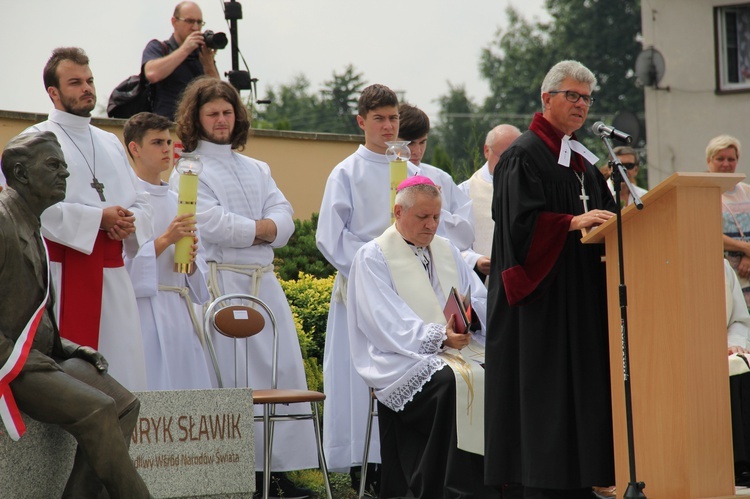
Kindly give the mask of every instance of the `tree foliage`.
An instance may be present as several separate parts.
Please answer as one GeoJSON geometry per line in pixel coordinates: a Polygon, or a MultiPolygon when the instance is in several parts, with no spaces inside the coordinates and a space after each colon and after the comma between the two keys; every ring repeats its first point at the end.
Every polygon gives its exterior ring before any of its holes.
{"type": "Polygon", "coordinates": [[[358,97],[364,85],[364,76],[350,64],[340,73],[333,72],[331,79],[325,82],[320,92],[313,91],[309,80],[303,75],[296,76],[291,83],[269,88],[265,97],[271,103],[255,109],[253,126],[257,128],[350,134],[360,132],[354,116],[358,97]]]}
{"type": "Polygon", "coordinates": [[[614,114],[625,109],[638,113],[643,111],[643,92],[636,86],[633,71],[636,58],[641,49],[640,39],[640,3],[629,0],[547,0],[546,6],[552,20],[547,23],[526,21],[511,6],[507,10],[510,26],[506,33],[498,31],[497,38],[482,52],[480,68],[482,76],[489,82],[491,93],[484,105],[485,112],[508,113],[531,113],[540,109],[539,91],[545,74],[554,63],[566,59],[575,59],[591,69],[598,79],[595,113],[614,114]]]}
{"type": "Polygon", "coordinates": [[[463,85],[453,85],[449,83],[449,93],[439,98],[441,112],[440,117],[440,125],[436,127],[431,135],[431,140],[435,144],[434,149],[428,150],[429,163],[439,167],[451,174],[456,181],[465,180],[483,161],[481,155],[482,147],[486,133],[483,120],[474,118],[478,108],[468,95],[463,85]]]}
{"type": "Polygon", "coordinates": [[[458,103],[461,97],[456,87],[449,85],[448,93],[440,98],[442,123],[435,129],[443,149],[451,158],[450,165],[446,169],[458,177],[463,166],[474,161],[477,139],[497,124],[508,123],[518,126],[522,130],[526,129],[534,112],[541,111],[540,94],[541,84],[549,68],[559,61],[567,59],[576,59],[593,71],[599,83],[595,91],[596,102],[589,114],[591,122],[600,119],[610,120],[618,112],[626,110],[642,115],[644,108],[643,91],[636,86],[633,71],[635,59],[640,51],[640,2],[631,0],[547,0],[546,6],[551,18],[550,22],[532,21],[523,18],[518,11],[511,7],[506,10],[509,22],[507,31],[498,30],[496,37],[482,52],[479,64],[481,75],[489,84],[490,94],[474,112],[466,113],[458,103]]]}
{"type": "Polygon", "coordinates": [[[295,231],[285,246],[274,250],[274,265],[277,273],[283,280],[296,280],[300,271],[318,278],[325,278],[335,274],[335,269],[324,257],[317,247],[315,237],[318,220],[318,213],[313,213],[310,220],[294,219],[295,231]]]}

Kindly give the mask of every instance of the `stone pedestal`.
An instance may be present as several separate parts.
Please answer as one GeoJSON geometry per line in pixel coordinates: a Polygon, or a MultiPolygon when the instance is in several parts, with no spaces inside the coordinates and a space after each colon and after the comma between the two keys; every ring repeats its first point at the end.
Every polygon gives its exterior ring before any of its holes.
{"type": "MultiPolygon", "coordinates": [[[[252,389],[227,389],[143,392],[136,393],[142,403],[137,426],[131,439],[130,454],[134,464],[155,498],[211,497],[251,497],[255,488],[254,435],[252,389]]],[[[12,491],[14,497],[31,497],[41,499],[60,498],[72,465],[76,442],[69,434],[57,427],[39,423],[24,416],[28,432],[17,442],[13,442],[0,425],[0,480],[3,484],[3,490],[12,491]]]]}

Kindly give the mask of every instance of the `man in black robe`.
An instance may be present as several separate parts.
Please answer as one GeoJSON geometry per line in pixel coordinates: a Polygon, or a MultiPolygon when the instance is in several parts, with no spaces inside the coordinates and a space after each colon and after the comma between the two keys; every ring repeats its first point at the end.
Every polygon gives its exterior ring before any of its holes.
{"type": "Polygon", "coordinates": [[[614,475],[605,281],[602,247],[581,244],[581,231],[601,224],[614,215],[615,203],[600,172],[592,164],[597,158],[578,142],[574,133],[584,124],[596,82],[594,75],[577,61],[561,61],[548,72],[541,89],[543,112],[535,115],[529,129],[503,154],[494,176],[493,216],[495,223],[488,301],[488,322],[486,364],[485,478],[488,485],[522,484],[525,498],[567,498],[592,497],[591,486],[614,484],[614,475]]]}

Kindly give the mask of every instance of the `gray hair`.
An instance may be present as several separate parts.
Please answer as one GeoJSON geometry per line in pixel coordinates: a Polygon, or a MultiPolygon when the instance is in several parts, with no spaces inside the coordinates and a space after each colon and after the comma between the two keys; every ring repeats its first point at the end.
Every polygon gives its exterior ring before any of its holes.
{"type": "MultiPolygon", "coordinates": [[[[541,93],[543,93],[555,90],[559,90],[564,80],[568,78],[571,78],[578,82],[588,84],[591,92],[597,84],[596,78],[591,71],[578,61],[572,60],[565,60],[557,63],[549,70],[542,83],[541,89],[541,93]]],[[[543,100],[541,105],[545,106],[543,100]]]]}
{"type": "Polygon", "coordinates": [[[417,195],[419,192],[431,198],[440,198],[441,194],[439,189],[436,185],[422,184],[417,184],[403,189],[397,192],[394,204],[400,206],[406,210],[410,209],[416,201],[417,195]]]}

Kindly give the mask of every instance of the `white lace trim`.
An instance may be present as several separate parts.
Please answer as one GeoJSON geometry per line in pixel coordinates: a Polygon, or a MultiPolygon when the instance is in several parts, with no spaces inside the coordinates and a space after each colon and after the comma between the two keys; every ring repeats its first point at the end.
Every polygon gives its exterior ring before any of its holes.
{"type": "Polygon", "coordinates": [[[442,344],[447,337],[445,333],[445,326],[434,323],[428,325],[426,337],[422,344],[420,346],[418,353],[420,355],[433,355],[439,352],[442,344]]]}
{"type": "Polygon", "coordinates": [[[443,368],[446,364],[444,360],[437,356],[432,356],[416,365],[412,372],[411,376],[406,380],[404,384],[395,388],[385,399],[380,401],[392,410],[397,412],[403,410],[405,405],[411,401],[415,395],[421,391],[424,384],[428,382],[434,373],[443,368]]]}

